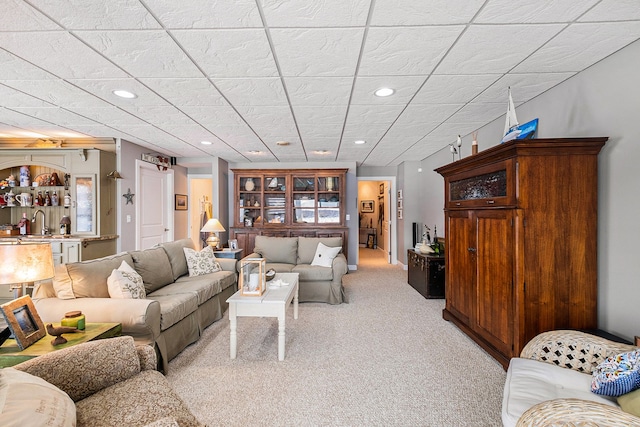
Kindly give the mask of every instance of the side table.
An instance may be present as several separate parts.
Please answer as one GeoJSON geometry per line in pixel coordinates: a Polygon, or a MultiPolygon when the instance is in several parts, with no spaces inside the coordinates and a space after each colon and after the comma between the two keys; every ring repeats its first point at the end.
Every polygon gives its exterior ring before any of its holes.
{"type": "MultiPolygon", "coordinates": [[[[39,356],[82,343],[95,340],[115,337],[120,335],[122,331],[122,325],[119,323],[87,323],[84,331],[80,331],[63,335],[69,342],[54,347],[51,343],[54,337],[48,334],[30,346],[21,351],[14,339],[7,339],[0,347],[0,368],[9,367],[39,356]]],[[[53,326],[60,326],[60,323],[54,323],[53,326]]]]}
{"type": "Polygon", "coordinates": [[[412,249],[408,249],[408,283],[417,290],[420,294],[426,298],[445,298],[445,258],[441,255],[422,254],[412,249]]]}
{"type": "Polygon", "coordinates": [[[242,259],[244,249],[227,249],[223,250],[213,250],[215,257],[220,258],[234,258],[238,260],[242,259]]]}

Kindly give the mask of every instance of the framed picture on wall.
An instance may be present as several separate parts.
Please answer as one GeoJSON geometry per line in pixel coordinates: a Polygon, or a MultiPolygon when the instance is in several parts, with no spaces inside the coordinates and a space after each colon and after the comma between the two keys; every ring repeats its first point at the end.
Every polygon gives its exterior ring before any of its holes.
{"type": "Polygon", "coordinates": [[[187,195],[175,194],[175,210],[188,210],[187,201],[187,195]]]}
{"type": "Polygon", "coordinates": [[[402,209],[398,209],[397,212],[397,219],[403,219],[403,211],[402,209]]]}
{"type": "Polygon", "coordinates": [[[374,201],[372,200],[365,200],[361,202],[361,212],[364,213],[373,213],[374,211],[374,201]]]}
{"type": "Polygon", "coordinates": [[[402,209],[403,207],[403,201],[402,199],[398,199],[397,202],[397,207],[398,209],[402,209]]]}
{"type": "Polygon", "coordinates": [[[381,183],[379,186],[379,194],[382,194],[380,195],[384,194],[384,183],[381,183]]]}
{"type": "Polygon", "coordinates": [[[403,190],[401,189],[399,190],[397,190],[397,199],[402,199],[403,197],[403,190]]]}

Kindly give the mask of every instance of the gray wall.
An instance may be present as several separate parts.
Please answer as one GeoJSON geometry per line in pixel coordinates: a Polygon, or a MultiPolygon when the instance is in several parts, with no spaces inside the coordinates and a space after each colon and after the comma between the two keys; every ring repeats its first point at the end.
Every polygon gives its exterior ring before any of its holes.
{"type": "MultiPolygon", "coordinates": [[[[598,303],[599,327],[630,340],[639,334],[640,312],[637,308],[640,298],[638,248],[640,237],[640,223],[637,218],[640,208],[640,202],[637,197],[640,180],[640,83],[638,72],[640,65],[640,41],[632,44],[595,65],[516,109],[519,121],[523,122],[540,117],[539,137],[609,136],[609,140],[599,155],[598,268],[599,298],[598,303]]],[[[432,170],[451,161],[451,154],[444,149],[422,161],[423,179],[427,183],[423,208],[424,216],[430,223],[437,223],[439,230],[444,223],[443,209],[444,191],[442,178],[432,170]],[[427,201],[439,200],[433,204],[427,201]]],[[[501,118],[480,129],[478,139],[480,151],[500,142],[505,117],[501,118]]],[[[469,135],[463,139],[463,156],[469,156],[471,139],[469,135]]],[[[513,86],[512,91],[517,92],[518,88],[513,86]]]]}

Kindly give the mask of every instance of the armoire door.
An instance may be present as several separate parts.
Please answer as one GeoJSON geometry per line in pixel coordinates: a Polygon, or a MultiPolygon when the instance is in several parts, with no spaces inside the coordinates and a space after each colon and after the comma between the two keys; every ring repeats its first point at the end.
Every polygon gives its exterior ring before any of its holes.
{"type": "Polygon", "coordinates": [[[512,354],[514,335],[514,256],[515,252],[514,231],[514,210],[478,210],[474,212],[477,239],[476,286],[477,293],[473,328],[498,350],[504,354],[512,354]]]}
{"type": "Polygon", "coordinates": [[[475,281],[476,270],[475,266],[476,254],[475,250],[476,242],[474,221],[469,211],[452,211],[447,213],[446,224],[447,245],[445,251],[446,262],[448,267],[445,272],[446,280],[446,310],[468,325],[470,324],[474,309],[476,296],[475,281]]]}

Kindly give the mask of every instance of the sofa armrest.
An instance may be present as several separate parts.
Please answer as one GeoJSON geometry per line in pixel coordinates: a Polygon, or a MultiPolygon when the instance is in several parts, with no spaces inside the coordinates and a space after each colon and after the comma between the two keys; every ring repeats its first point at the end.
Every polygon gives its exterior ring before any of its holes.
{"type": "Polygon", "coordinates": [[[343,253],[339,253],[333,260],[332,265],[334,281],[341,281],[343,276],[348,273],[348,267],[346,258],[343,253]]]}
{"type": "Polygon", "coordinates": [[[520,357],[532,359],[591,374],[594,368],[610,356],[620,353],[634,350],[637,347],[612,341],[583,332],[571,330],[556,330],[542,333],[533,338],[522,350],[520,357]]]}
{"type": "Polygon", "coordinates": [[[111,323],[122,323],[122,334],[133,336],[138,344],[154,344],[160,334],[160,305],[158,301],[146,299],[122,299],[100,298],[80,298],[64,300],[57,298],[33,299],[37,312],[44,322],[59,322],[64,316],[66,312],[80,310],[85,314],[87,322],[111,323]]]}
{"type": "Polygon", "coordinates": [[[68,394],[75,403],[103,389],[132,377],[140,372],[140,360],[132,337],[124,336],[116,338],[92,341],[61,349],[18,364],[13,367],[39,377],[56,386],[68,394]]]}
{"type": "Polygon", "coordinates": [[[140,371],[151,370],[157,370],[158,365],[157,362],[157,355],[154,349],[151,345],[137,345],[136,350],[140,363],[140,371]]]}
{"type": "Polygon", "coordinates": [[[523,413],[515,427],[573,426],[584,425],[600,425],[625,427],[632,426],[640,426],[640,418],[634,416],[623,411],[619,408],[596,402],[578,399],[566,398],[545,401],[533,406],[523,413]]]}

